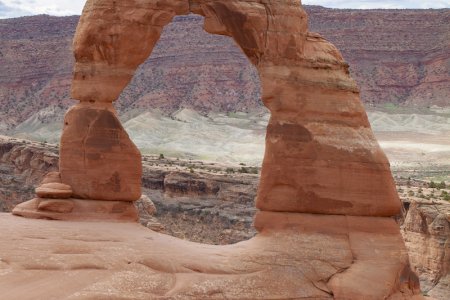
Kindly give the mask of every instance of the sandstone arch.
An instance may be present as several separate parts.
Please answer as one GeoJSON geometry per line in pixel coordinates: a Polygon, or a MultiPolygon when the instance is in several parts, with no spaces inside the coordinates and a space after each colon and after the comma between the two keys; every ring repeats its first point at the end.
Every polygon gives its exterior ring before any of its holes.
{"type": "Polygon", "coordinates": [[[61,189],[70,190],[73,204],[53,210],[41,199],[16,207],[15,214],[34,217],[63,218],[60,214],[84,219],[93,207],[101,207],[98,213],[120,218],[134,218],[128,204],[140,197],[140,154],[123,129],[112,105],[132,77],[135,70],[150,54],[160,36],[162,28],[170,22],[175,15],[195,13],[205,16],[205,31],[231,36],[259,71],[262,87],[263,101],[272,113],[267,131],[266,148],[256,206],[260,211],[255,218],[255,226],[261,234],[254,239],[224,250],[224,256],[220,258],[215,249],[183,246],[206,260],[194,263],[176,255],[171,267],[160,262],[159,254],[147,259],[145,265],[164,274],[197,273],[171,291],[170,296],[212,299],[218,294],[229,294],[234,299],[257,297],[262,299],[289,298],[383,299],[390,297],[401,299],[409,298],[418,292],[417,279],[409,268],[407,255],[397,226],[391,217],[399,213],[400,205],[387,159],[375,139],[359,97],[359,90],[349,74],[348,67],[337,49],[317,34],[308,32],[306,15],[298,0],[88,0],[78,26],[74,44],[76,62],[71,96],[81,102],[67,112],[61,143],[59,181],[42,197],[51,198],[61,189]],[[254,287],[263,290],[260,294],[247,292],[254,287]],[[268,281],[279,284],[265,286],[268,281]],[[206,281],[214,283],[204,287],[206,281]],[[261,260],[261,265],[252,260],[261,260]]]}
{"type": "MultiPolygon", "coordinates": [[[[193,12],[205,16],[205,30],[211,33],[231,36],[258,70],[261,79],[263,100],[272,113],[267,133],[266,150],[257,202],[257,207],[264,211],[286,211],[350,215],[391,216],[399,213],[400,205],[386,157],[379,147],[371,130],[354,81],[349,76],[348,67],[337,49],[316,34],[307,32],[307,16],[297,1],[185,1],[126,1],[126,7],[123,1],[98,0],[88,1],[78,27],[74,44],[76,63],[71,95],[82,102],[109,103],[114,102],[131,79],[137,67],[150,55],[160,36],[163,27],[169,23],[175,15],[193,12]]],[[[66,166],[62,158],[64,170],[66,166]]]]}

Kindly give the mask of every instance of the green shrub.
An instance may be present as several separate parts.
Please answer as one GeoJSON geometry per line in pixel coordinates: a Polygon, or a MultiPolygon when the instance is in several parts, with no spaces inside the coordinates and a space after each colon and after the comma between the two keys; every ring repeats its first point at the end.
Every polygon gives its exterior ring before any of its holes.
{"type": "Polygon", "coordinates": [[[232,168],[226,168],[225,172],[228,174],[233,173],[235,173],[235,170],[232,168]]]}
{"type": "Polygon", "coordinates": [[[249,171],[246,167],[242,167],[237,171],[240,173],[249,173],[249,171]]]}

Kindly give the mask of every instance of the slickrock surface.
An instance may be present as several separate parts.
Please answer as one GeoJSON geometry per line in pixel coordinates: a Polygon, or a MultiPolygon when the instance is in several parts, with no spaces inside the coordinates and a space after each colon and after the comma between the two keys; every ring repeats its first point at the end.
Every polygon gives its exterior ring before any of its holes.
{"type": "Polygon", "coordinates": [[[278,224],[273,229],[264,220],[260,235],[248,241],[228,246],[216,246],[197,244],[156,233],[137,224],[128,223],[82,222],[67,222],[25,219],[0,213],[0,254],[0,292],[5,299],[176,299],[296,299],[302,298],[333,299],[333,295],[340,299],[383,299],[397,289],[392,285],[397,274],[402,274],[402,281],[398,285],[406,294],[397,294],[389,299],[416,299],[407,292],[419,286],[408,286],[409,274],[403,267],[407,258],[397,226],[392,219],[384,218],[276,214],[268,218],[274,221],[287,215],[292,215],[284,228],[278,224]],[[41,284],[54,282],[43,289],[41,284]]]}
{"type": "Polygon", "coordinates": [[[113,221],[111,222],[124,221],[135,222],[139,220],[137,209],[132,202],[126,201],[113,201],[95,200],[89,199],[89,201],[71,198],[67,199],[58,199],[38,197],[18,205],[11,211],[15,215],[30,218],[40,219],[69,221],[73,220],[78,221],[113,221]]]}
{"type": "MultiPolygon", "coordinates": [[[[318,32],[337,45],[348,62],[353,76],[362,90],[362,99],[366,104],[402,103],[423,107],[435,105],[447,106],[450,90],[449,83],[449,10],[345,10],[306,6],[312,31],[318,32]]],[[[247,59],[229,38],[205,33],[202,29],[203,18],[193,15],[177,17],[164,31],[150,58],[141,67],[132,82],[122,95],[117,105],[120,114],[135,109],[159,108],[168,113],[183,108],[191,108],[201,112],[219,111],[226,112],[254,110],[262,105],[260,98],[260,86],[256,71],[249,63],[247,59]]],[[[11,129],[20,124],[28,127],[41,121],[45,123],[61,118],[64,111],[71,103],[69,93],[73,63],[72,39],[79,16],[67,17],[34,16],[14,19],[0,20],[0,117],[0,129],[5,132],[2,127],[11,129]]]]}

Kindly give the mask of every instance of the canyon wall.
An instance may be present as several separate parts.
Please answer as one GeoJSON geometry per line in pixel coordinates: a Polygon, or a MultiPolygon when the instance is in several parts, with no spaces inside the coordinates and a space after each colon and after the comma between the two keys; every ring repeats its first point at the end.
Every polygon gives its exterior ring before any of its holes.
{"type": "Polygon", "coordinates": [[[313,6],[309,8],[310,23],[313,30],[319,32],[335,44],[349,64],[351,71],[361,90],[362,99],[366,104],[375,105],[388,103],[393,104],[403,104],[407,106],[424,107],[435,105],[444,106],[450,106],[449,96],[450,88],[450,9],[434,10],[348,10],[325,9],[313,6]]]}
{"type": "MultiPolygon", "coordinates": [[[[351,67],[351,72],[361,89],[361,96],[366,105],[404,105],[408,107],[447,106],[450,92],[450,35],[450,10],[340,10],[306,5],[312,31],[318,32],[335,44],[351,67]]],[[[167,113],[183,108],[191,108],[201,112],[219,111],[226,112],[255,110],[261,107],[259,81],[255,70],[230,38],[205,33],[201,28],[203,20],[200,16],[178,16],[165,30],[151,57],[141,66],[132,82],[122,94],[116,106],[121,114],[155,107],[167,113]]],[[[12,129],[26,121],[27,126],[41,122],[50,122],[62,117],[62,113],[72,102],[68,94],[73,64],[71,44],[79,16],[67,17],[34,16],[0,21],[0,131],[12,129]]]]}

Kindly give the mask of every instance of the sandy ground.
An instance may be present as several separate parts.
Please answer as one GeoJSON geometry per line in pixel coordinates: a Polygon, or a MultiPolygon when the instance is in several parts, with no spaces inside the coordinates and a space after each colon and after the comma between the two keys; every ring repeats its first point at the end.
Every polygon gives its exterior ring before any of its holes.
{"type": "Polygon", "coordinates": [[[419,178],[420,179],[450,182],[450,115],[445,110],[444,113],[416,114],[392,114],[376,111],[378,112],[369,112],[369,118],[377,139],[389,158],[393,171],[399,176],[419,178]]]}

